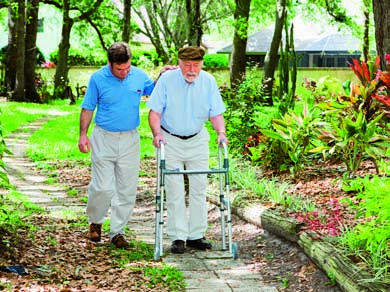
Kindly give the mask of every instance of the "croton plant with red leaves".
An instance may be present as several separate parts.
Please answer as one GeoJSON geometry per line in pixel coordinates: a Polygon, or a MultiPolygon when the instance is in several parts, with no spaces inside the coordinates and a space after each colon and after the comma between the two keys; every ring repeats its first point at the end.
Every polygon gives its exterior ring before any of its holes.
{"type": "MultiPolygon", "coordinates": [[[[360,81],[362,85],[354,85],[352,92],[359,95],[364,95],[363,98],[367,107],[371,107],[371,97],[379,101],[387,106],[390,106],[390,97],[389,93],[390,89],[390,77],[389,72],[385,71],[386,72],[379,70],[380,59],[378,55],[373,63],[369,64],[363,61],[361,62],[353,58],[353,62],[350,67],[360,81]]],[[[390,64],[390,54],[386,54],[385,57],[387,63],[390,64]]]]}

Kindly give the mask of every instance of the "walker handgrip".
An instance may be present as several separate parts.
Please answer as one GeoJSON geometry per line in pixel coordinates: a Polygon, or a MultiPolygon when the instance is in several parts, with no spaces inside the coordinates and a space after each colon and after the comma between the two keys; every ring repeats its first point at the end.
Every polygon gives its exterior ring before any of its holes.
{"type": "Polygon", "coordinates": [[[164,144],[162,140],[159,141],[160,147],[160,159],[163,160],[165,159],[165,151],[164,151],[165,149],[164,144]]]}
{"type": "Polygon", "coordinates": [[[225,140],[221,140],[220,143],[224,149],[224,157],[227,158],[228,156],[227,145],[225,140]]]}

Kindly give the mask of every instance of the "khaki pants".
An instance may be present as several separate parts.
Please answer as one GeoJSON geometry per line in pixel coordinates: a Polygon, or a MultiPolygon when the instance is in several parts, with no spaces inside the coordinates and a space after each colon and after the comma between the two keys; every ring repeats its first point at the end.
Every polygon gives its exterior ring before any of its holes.
{"type": "MultiPolygon", "coordinates": [[[[192,174],[188,175],[189,181],[189,205],[187,211],[185,200],[185,192],[183,175],[177,175],[173,174],[165,176],[165,183],[167,207],[167,233],[171,241],[179,239],[184,241],[188,239],[192,240],[201,238],[208,227],[208,217],[206,197],[207,185],[207,174],[192,174]]],[[[208,145],[209,139],[209,134],[204,127],[199,134],[192,138],[185,140],[170,135],[163,131],[164,138],[166,139],[165,151],[166,169],[207,170],[209,166],[209,149],[208,145]]]]}
{"type": "Polygon", "coordinates": [[[112,132],[106,131],[96,125],[91,136],[92,160],[92,178],[89,186],[88,203],[86,211],[89,218],[89,223],[102,224],[104,220],[110,206],[111,206],[110,231],[109,235],[111,240],[118,233],[124,233],[124,228],[132,214],[136,199],[140,160],[140,138],[137,130],[125,132],[112,132]]]}

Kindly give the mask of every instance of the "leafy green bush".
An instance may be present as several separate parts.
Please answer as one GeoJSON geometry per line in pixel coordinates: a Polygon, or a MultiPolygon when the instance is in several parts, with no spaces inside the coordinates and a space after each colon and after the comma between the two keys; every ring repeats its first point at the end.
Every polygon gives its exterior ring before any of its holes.
{"type": "Polygon", "coordinates": [[[151,63],[155,66],[158,66],[160,61],[157,54],[155,50],[140,50],[132,49],[132,59],[131,61],[132,65],[136,66],[149,67],[151,63]]]}
{"type": "Polygon", "coordinates": [[[224,68],[228,67],[229,63],[229,61],[227,55],[223,54],[206,54],[204,57],[204,67],[209,68],[224,68]]]}
{"type": "MultiPolygon", "coordinates": [[[[37,50],[36,53],[37,59],[36,61],[38,66],[45,62],[45,57],[41,50],[37,47],[36,50],[37,50]]],[[[8,44],[0,49],[0,63],[2,63],[4,64],[6,60],[7,50],[8,44]]]]}
{"type": "Polygon", "coordinates": [[[248,154],[248,144],[256,143],[259,132],[259,127],[270,127],[270,120],[264,117],[275,117],[274,112],[275,108],[266,108],[262,106],[261,102],[255,102],[261,99],[259,88],[261,85],[261,80],[254,74],[254,71],[248,71],[240,84],[236,88],[222,87],[221,92],[222,97],[225,102],[227,107],[227,111],[224,115],[226,122],[226,126],[231,146],[232,145],[237,149],[239,153],[248,154]]]}
{"type": "MultiPolygon", "coordinates": [[[[105,52],[103,51],[95,50],[81,51],[77,49],[71,48],[70,48],[68,56],[68,66],[102,66],[106,64],[107,62],[107,57],[105,52]]],[[[57,49],[50,54],[50,61],[56,64],[58,63],[58,49],[57,49]]]]}
{"type": "Polygon", "coordinates": [[[350,207],[354,208],[358,210],[357,217],[363,217],[366,219],[352,228],[344,231],[338,241],[350,252],[358,254],[371,266],[376,273],[376,279],[381,282],[387,278],[387,271],[389,266],[390,246],[387,244],[390,237],[390,200],[388,194],[388,190],[390,186],[390,181],[388,177],[383,177],[375,175],[371,177],[368,175],[363,178],[357,178],[353,187],[357,191],[356,200],[345,198],[343,201],[348,203],[350,207]]]}
{"type": "Polygon", "coordinates": [[[260,157],[262,162],[277,168],[282,171],[289,169],[295,178],[299,176],[304,167],[312,160],[307,158],[308,151],[315,145],[321,144],[317,140],[318,133],[317,129],[323,124],[322,118],[318,110],[314,107],[309,109],[306,103],[301,112],[294,112],[291,110],[279,119],[272,119],[272,129],[262,129],[261,132],[269,138],[265,145],[260,145],[262,154],[260,157]]]}
{"type": "MultiPolygon", "coordinates": [[[[97,50],[92,51],[90,50],[81,51],[81,50],[70,48],[69,52],[68,61],[68,66],[104,66],[107,62],[107,56],[106,52],[97,50]]],[[[132,58],[131,63],[135,66],[158,66],[160,61],[157,54],[154,50],[132,50],[132,58]]],[[[50,53],[50,61],[56,64],[58,63],[58,49],[50,53]]]]}

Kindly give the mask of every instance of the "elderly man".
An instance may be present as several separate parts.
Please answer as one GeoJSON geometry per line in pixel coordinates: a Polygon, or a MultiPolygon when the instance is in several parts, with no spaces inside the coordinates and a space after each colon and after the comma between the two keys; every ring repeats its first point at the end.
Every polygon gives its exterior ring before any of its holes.
{"type": "MultiPolygon", "coordinates": [[[[166,72],[161,76],[147,104],[150,109],[149,116],[149,123],[154,137],[152,142],[156,147],[160,147],[160,142],[166,144],[165,149],[166,168],[171,169],[182,169],[191,170],[208,169],[209,155],[209,134],[204,124],[209,118],[213,127],[218,134],[218,144],[223,140],[227,142],[225,131],[224,119],[222,115],[225,109],[215,78],[210,74],[202,70],[205,51],[201,47],[190,46],[180,49],[178,53],[179,61],[179,69],[166,72]]],[[[185,244],[190,247],[202,250],[211,249],[212,245],[205,239],[204,234],[207,228],[208,217],[206,197],[207,185],[207,174],[189,174],[189,210],[187,218],[185,199],[185,192],[183,175],[168,175],[165,180],[167,207],[167,233],[172,242],[171,249],[172,253],[184,254],[185,244]]]]}

